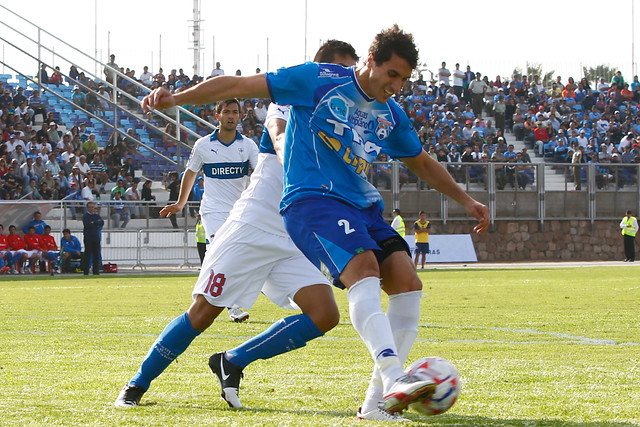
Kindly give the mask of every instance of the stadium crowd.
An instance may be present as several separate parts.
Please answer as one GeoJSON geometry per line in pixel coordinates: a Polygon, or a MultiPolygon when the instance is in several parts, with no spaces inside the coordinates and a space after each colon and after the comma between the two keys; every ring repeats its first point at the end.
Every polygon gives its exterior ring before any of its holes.
{"type": "MultiPolygon", "coordinates": [[[[507,139],[521,140],[537,154],[555,162],[598,163],[599,185],[618,180],[618,186],[637,181],[632,167],[623,175],[611,173],[610,166],[617,163],[640,163],[640,83],[635,75],[630,85],[618,71],[608,83],[603,77],[594,87],[584,78],[578,83],[570,76],[565,83],[559,75],[551,84],[543,85],[538,76],[513,75],[509,81],[498,76],[493,81],[467,66],[464,72],[457,63],[451,72],[445,62],[429,82],[420,74],[416,80],[408,81],[396,99],[406,110],[428,153],[446,166],[458,183],[472,178],[483,182],[486,166],[481,163],[496,162],[496,183],[499,190],[507,186],[524,188],[535,179],[527,163],[532,162],[526,147],[517,152],[507,139]]],[[[88,201],[100,199],[108,182],[116,183],[109,199],[128,200],[154,201],[149,180],[138,190],[133,156],[139,154],[135,129],[127,129],[130,138],[112,134],[105,140],[87,129],[87,122],[59,123],[59,114],[38,91],[5,83],[0,90],[0,129],[2,136],[0,147],[0,200],[74,200],[70,207],[72,218],[78,217],[76,209],[88,201]],[[41,115],[42,121],[36,122],[36,115],[41,115]]],[[[99,115],[109,108],[109,90],[102,80],[90,80],[73,65],[64,79],[57,66],[50,77],[44,64],[37,76],[43,85],[73,85],[72,102],[99,115]]],[[[115,74],[114,68],[151,89],[162,86],[172,91],[179,91],[203,81],[201,76],[187,76],[182,69],[174,69],[166,76],[161,68],[154,74],[146,66],[138,77],[134,70],[117,66],[113,54],[104,70],[105,81],[116,82],[119,88],[135,97],[143,95],[137,86],[115,74]]],[[[238,130],[258,143],[269,100],[241,99],[242,115],[238,130]]],[[[374,184],[382,188],[391,186],[391,160],[382,154],[370,172],[374,184]]],[[[126,226],[129,218],[148,216],[148,211],[132,209],[119,203],[109,211],[116,225],[126,226]]],[[[174,145],[175,125],[150,117],[165,133],[157,136],[166,150],[174,145]]],[[[213,105],[184,107],[211,124],[217,125],[213,105]]],[[[404,166],[400,165],[401,185],[418,180],[404,166]]],[[[225,74],[218,63],[209,77],[225,74]]],[[[209,133],[210,129],[197,123],[200,136],[209,133]]],[[[180,139],[191,142],[185,132],[180,139]]],[[[198,188],[194,192],[194,200],[198,200],[198,188]]]]}

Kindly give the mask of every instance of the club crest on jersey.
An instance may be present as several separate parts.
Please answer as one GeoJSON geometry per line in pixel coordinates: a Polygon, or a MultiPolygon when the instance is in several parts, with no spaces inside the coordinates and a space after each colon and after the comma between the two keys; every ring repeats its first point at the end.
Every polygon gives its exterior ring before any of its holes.
{"type": "Polygon", "coordinates": [[[389,121],[381,117],[378,117],[377,120],[378,123],[375,131],[376,137],[380,140],[382,140],[388,137],[390,133],[392,123],[389,121]]]}
{"type": "Polygon", "coordinates": [[[348,117],[349,113],[349,107],[353,104],[349,101],[339,96],[335,96],[330,98],[327,102],[329,109],[334,117],[342,121],[346,121],[348,117]]]}

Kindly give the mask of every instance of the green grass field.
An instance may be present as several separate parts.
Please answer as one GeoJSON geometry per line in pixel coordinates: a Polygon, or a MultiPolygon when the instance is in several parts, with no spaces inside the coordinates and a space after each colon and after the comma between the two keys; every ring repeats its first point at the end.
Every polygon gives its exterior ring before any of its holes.
{"type": "MultiPolygon", "coordinates": [[[[139,407],[126,411],[113,408],[113,402],[123,384],[133,375],[152,342],[167,323],[188,308],[194,276],[146,275],[130,276],[117,275],[94,278],[7,277],[0,280],[0,425],[127,425],[138,426],[217,425],[234,426],[259,425],[377,425],[355,419],[355,413],[364,395],[373,363],[349,322],[345,292],[335,290],[342,315],[340,326],[305,348],[265,361],[258,361],[246,368],[240,391],[245,410],[230,410],[220,397],[217,381],[206,365],[211,353],[231,348],[288,314],[261,296],[253,308],[248,324],[231,323],[225,314],[153,383],[139,407]]],[[[457,404],[446,414],[428,418],[408,411],[407,418],[429,425],[600,426],[640,425],[640,281],[637,267],[586,267],[582,268],[436,270],[423,273],[424,294],[419,335],[408,361],[433,354],[447,358],[457,366],[463,379],[463,389],[457,404]]]]}

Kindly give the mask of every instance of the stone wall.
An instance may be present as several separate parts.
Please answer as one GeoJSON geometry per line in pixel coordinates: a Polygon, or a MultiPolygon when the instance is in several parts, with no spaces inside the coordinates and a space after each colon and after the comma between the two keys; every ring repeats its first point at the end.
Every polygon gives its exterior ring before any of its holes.
{"type": "Polygon", "coordinates": [[[479,235],[472,232],[475,221],[450,221],[445,225],[440,221],[432,221],[432,234],[471,234],[479,262],[534,261],[567,260],[576,261],[599,260],[624,260],[623,241],[617,221],[595,221],[593,227],[589,221],[577,220],[552,220],[544,223],[542,230],[538,221],[496,221],[494,229],[479,235]]]}

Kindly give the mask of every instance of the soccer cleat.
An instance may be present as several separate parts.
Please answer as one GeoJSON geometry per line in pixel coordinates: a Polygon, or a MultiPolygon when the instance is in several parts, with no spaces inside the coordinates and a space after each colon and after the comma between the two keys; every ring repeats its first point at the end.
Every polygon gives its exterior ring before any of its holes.
{"type": "Polygon", "coordinates": [[[384,409],[385,408],[381,406],[379,406],[374,409],[365,413],[362,412],[362,407],[358,408],[357,415],[358,419],[368,420],[383,421],[406,422],[411,421],[397,414],[393,414],[384,409]]]}
{"type": "Polygon", "coordinates": [[[132,385],[126,384],[120,392],[114,404],[117,408],[129,409],[135,406],[138,406],[141,398],[146,391],[145,389],[139,386],[132,385]]]}
{"type": "Polygon", "coordinates": [[[385,410],[392,414],[401,413],[413,402],[429,398],[435,392],[436,384],[430,380],[422,380],[413,375],[405,374],[396,380],[389,391],[384,397],[384,406],[385,410]]]}
{"type": "Polygon", "coordinates": [[[232,307],[228,307],[228,311],[230,319],[236,323],[240,323],[245,321],[249,319],[249,313],[245,311],[237,305],[233,305],[232,307]]]}
{"type": "Polygon", "coordinates": [[[209,360],[209,366],[212,371],[218,378],[222,391],[221,395],[231,408],[242,408],[242,405],[239,399],[239,387],[240,379],[243,378],[242,368],[238,367],[227,360],[224,351],[211,356],[209,360]]]}

